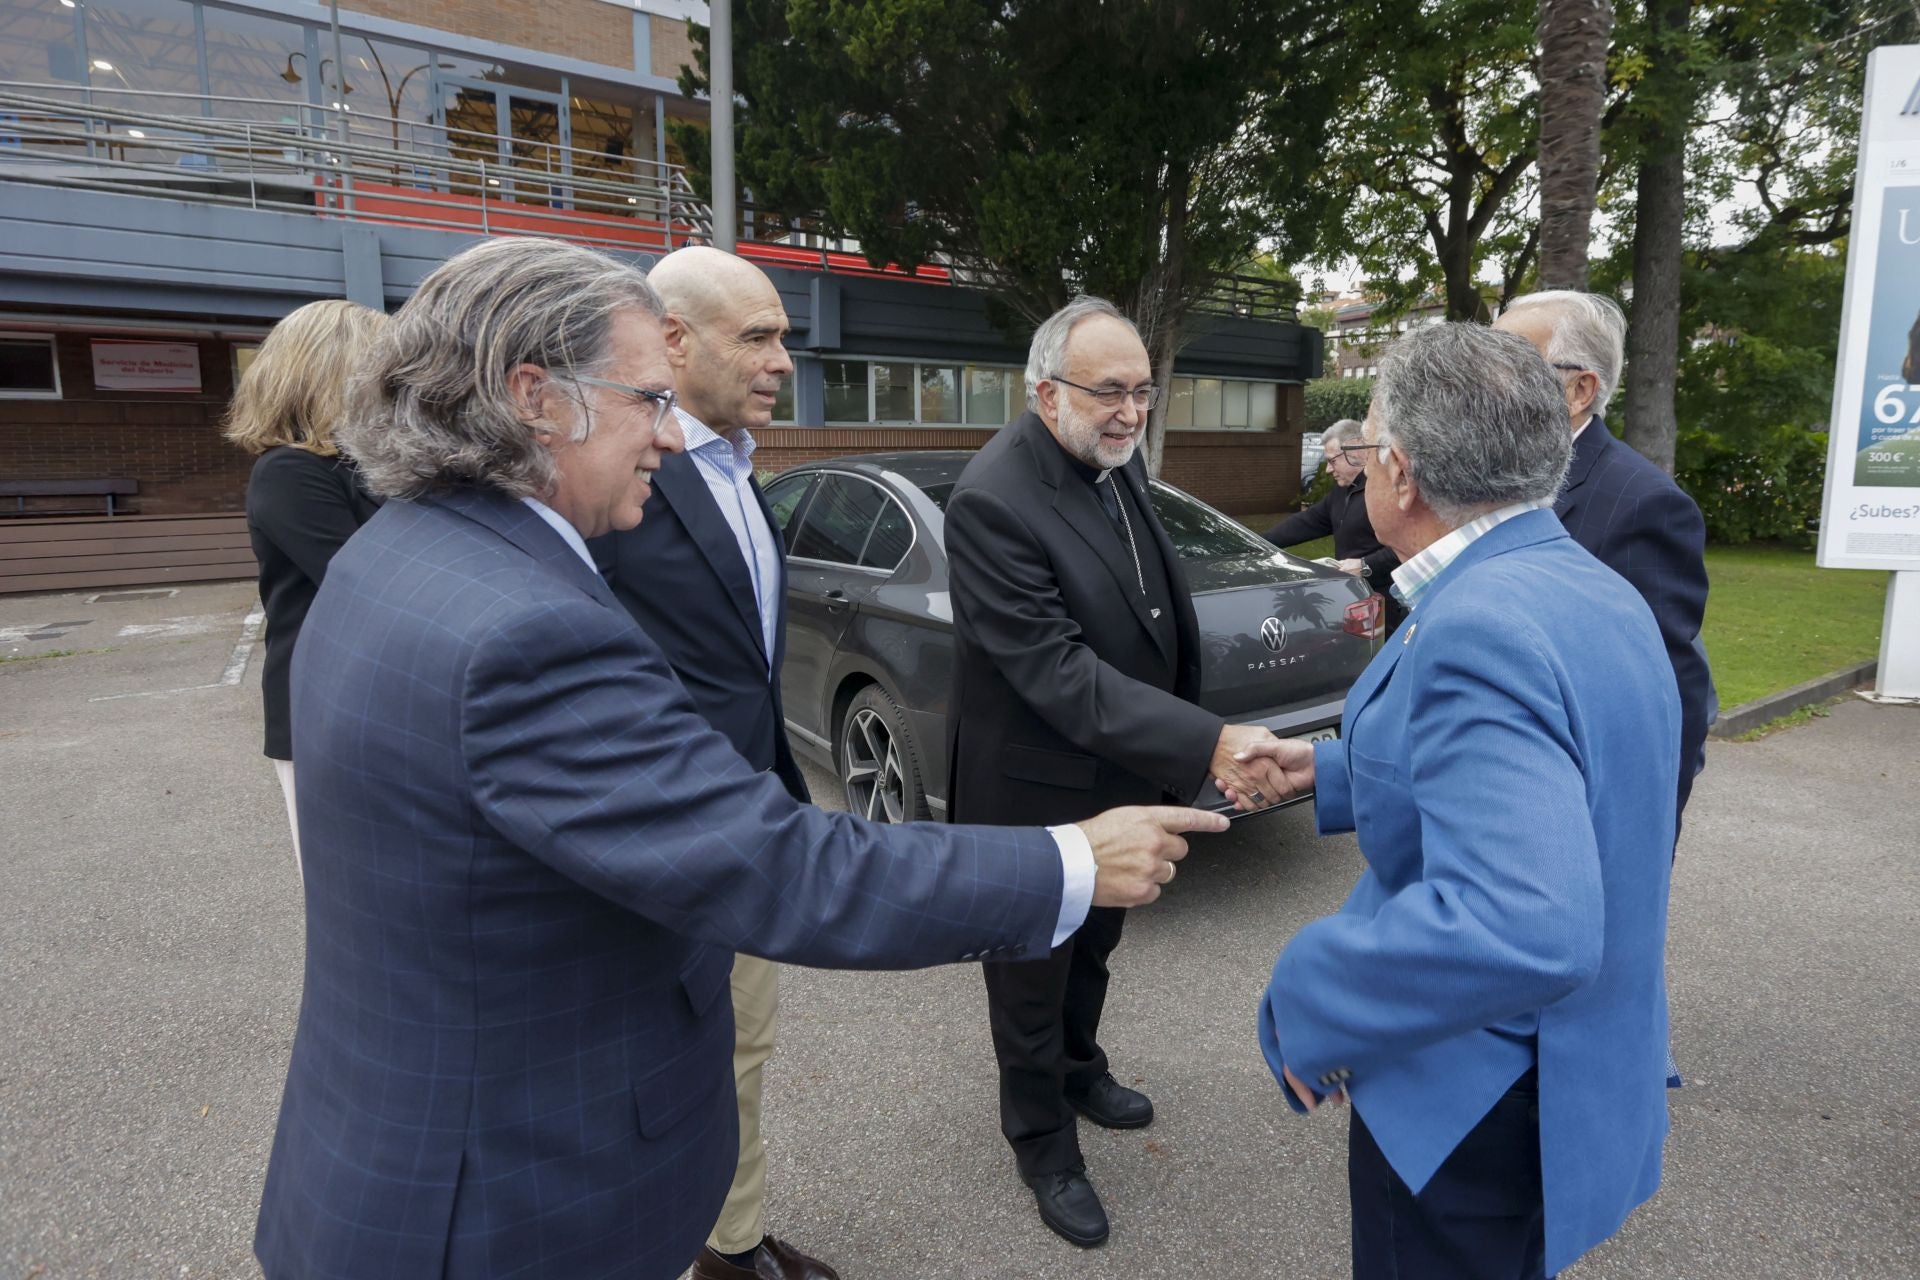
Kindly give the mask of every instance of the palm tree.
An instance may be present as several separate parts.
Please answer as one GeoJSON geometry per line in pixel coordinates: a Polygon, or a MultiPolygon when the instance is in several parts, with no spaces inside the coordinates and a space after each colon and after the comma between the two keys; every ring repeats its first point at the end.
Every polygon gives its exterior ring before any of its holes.
{"type": "Polygon", "coordinates": [[[1607,91],[1606,62],[1613,22],[1611,0],[1540,0],[1536,32],[1539,45],[1540,123],[1540,194],[1541,202],[1539,276],[1541,288],[1585,290],[1588,279],[1588,249],[1600,164],[1600,132],[1607,91]]]}

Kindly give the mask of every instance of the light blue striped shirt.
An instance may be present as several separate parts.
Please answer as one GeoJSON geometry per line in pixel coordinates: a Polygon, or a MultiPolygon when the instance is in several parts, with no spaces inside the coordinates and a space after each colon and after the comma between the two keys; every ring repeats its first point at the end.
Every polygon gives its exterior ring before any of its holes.
{"type": "Polygon", "coordinates": [[[688,453],[704,478],[719,510],[733,532],[752,582],[770,676],[781,603],[778,597],[780,574],[778,544],[751,488],[752,456],[757,444],[744,427],[728,438],[715,432],[683,408],[676,410],[688,453]]]}

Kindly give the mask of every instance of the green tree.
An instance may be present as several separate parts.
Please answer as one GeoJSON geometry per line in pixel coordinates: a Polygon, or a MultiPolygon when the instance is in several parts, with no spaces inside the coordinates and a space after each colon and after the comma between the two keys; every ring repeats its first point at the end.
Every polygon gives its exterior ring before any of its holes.
{"type": "MultiPolygon", "coordinates": [[[[1121,5],[1090,0],[745,0],[735,5],[738,171],[761,205],[816,216],[823,231],[857,239],[870,260],[908,266],[944,261],[996,295],[1006,328],[1029,327],[1080,291],[1110,297],[1141,327],[1163,393],[1146,440],[1149,466],[1159,467],[1168,380],[1193,304],[1265,246],[1286,262],[1305,258],[1327,197],[1313,181],[1336,93],[1345,78],[1346,19],[1372,7],[1331,0],[1139,0],[1121,5]]],[[[695,27],[698,67],[682,79],[689,92],[705,89],[706,37],[695,27]]],[[[705,169],[704,139],[680,137],[696,170],[705,169]]]]}
{"type": "MultiPolygon", "coordinates": [[[[1920,12],[1903,0],[1647,0],[1620,25],[1612,66],[1622,97],[1609,141],[1620,183],[1633,182],[1633,194],[1618,193],[1617,211],[1632,230],[1633,288],[1625,421],[1628,442],[1659,464],[1673,469],[1690,411],[1718,403],[1714,431],[1723,442],[1738,416],[1761,434],[1799,414],[1805,395],[1788,396],[1763,413],[1763,397],[1784,395],[1787,384],[1764,374],[1770,340],[1752,325],[1777,321],[1770,307],[1804,315],[1827,315],[1824,290],[1838,290],[1839,262],[1801,256],[1806,249],[1840,243],[1849,228],[1866,57],[1874,46],[1920,39],[1920,12]],[[1701,334],[1732,351],[1754,342],[1753,364],[1701,358],[1690,341],[1701,334]],[[1753,377],[1753,391],[1725,398],[1725,385],[1753,377]]],[[[1808,363],[1815,349],[1796,341],[1774,349],[1800,353],[1798,376],[1831,385],[1833,352],[1808,363]]]]}
{"type": "Polygon", "coordinates": [[[1396,0],[1350,18],[1350,42],[1371,54],[1349,83],[1328,146],[1323,178],[1337,195],[1321,228],[1316,260],[1331,264],[1348,257],[1357,260],[1385,315],[1405,310],[1426,294],[1445,298],[1448,319],[1485,318],[1489,309],[1480,281],[1489,265],[1500,275],[1499,302],[1515,294],[1533,263],[1540,225],[1530,210],[1537,186],[1538,98],[1534,77],[1535,31],[1533,12],[1508,0],[1396,0]]]}

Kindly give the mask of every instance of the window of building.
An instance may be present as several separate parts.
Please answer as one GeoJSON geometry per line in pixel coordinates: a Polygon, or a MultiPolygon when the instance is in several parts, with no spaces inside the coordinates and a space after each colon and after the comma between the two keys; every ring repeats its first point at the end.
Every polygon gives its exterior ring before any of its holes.
{"type": "Polygon", "coordinates": [[[869,365],[872,387],[871,421],[883,424],[909,424],[916,421],[915,372],[916,366],[910,363],[875,362],[869,365]]]}
{"type": "MultiPolygon", "coordinates": [[[[1278,383],[1177,376],[1171,380],[1167,422],[1168,428],[1209,430],[1226,429],[1275,430],[1278,426],[1278,383]]],[[[1341,370],[1338,376],[1346,376],[1347,371],[1341,370]]]]}
{"type": "Polygon", "coordinates": [[[61,394],[55,340],[51,335],[0,333],[0,398],[59,398],[61,394]]]}
{"type": "MultiPolygon", "coordinates": [[[[322,58],[310,30],[297,24],[256,14],[202,6],[210,114],[220,118],[294,127],[313,120],[309,106],[333,101],[328,90],[341,82],[330,54],[322,58]]],[[[344,77],[350,105],[363,87],[351,75],[344,77]]]]}
{"type": "Polygon", "coordinates": [[[960,424],[963,420],[961,402],[961,367],[942,365],[919,365],[920,397],[918,421],[924,424],[960,424]]]}
{"type": "Polygon", "coordinates": [[[898,361],[824,360],[825,422],[834,425],[952,425],[1001,426],[1017,414],[1024,403],[1022,370],[1012,367],[898,361]]]}
{"type": "Polygon", "coordinates": [[[868,367],[866,361],[848,360],[827,360],[823,362],[824,384],[824,417],[827,423],[863,425],[869,422],[868,367]]]}
{"type": "Polygon", "coordinates": [[[255,343],[236,344],[233,349],[234,366],[233,371],[234,382],[236,386],[244,376],[259,352],[261,344],[255,343]]]}
{"type": "Polygon", "coordinates": [[[790,376],[782,380],[775,396],[775,402],[772,414],[772,423],[777,424],[793,424],[796,418],[794,378],[790,376]]]}
{"type": "Polygon", "coordinates": [[[1020,370],[969,365],[966,370],[964,422],[970,425],[998,427],[1010,421],[1024,404],[1024,376],[1020,370]]]}

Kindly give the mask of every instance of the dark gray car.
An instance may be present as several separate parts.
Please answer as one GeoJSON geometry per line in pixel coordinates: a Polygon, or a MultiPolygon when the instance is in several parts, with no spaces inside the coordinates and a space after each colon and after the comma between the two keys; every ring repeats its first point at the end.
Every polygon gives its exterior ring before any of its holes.
{"type": "MultiPolygon", "coordinates": [[[[952,665],[952,618],[942,537],[944,504],[970,452],[907,452],[855,456],[798,465],[768,482],[766,496],[788,542],[787,647],[781,678],[787,728],[795,751],[837,772],[851,810],[877,820],[908,821],[946,813],[948,710],[952,665]]],[[[1263,724],[1282,736],[1316,738],[1336,735],[1346,692],[1380,644],[1381,603],[1359,579],[1278,551],[1237,522],[1170,485],[1154,481],[1151,499],[1181,559],[1191,589],[1204,648],[1201,705],[1233,722],[1263,724]]],[[[1210,786],[1200,804],[1221,808],[1225,802],[1210,786]]]]}

